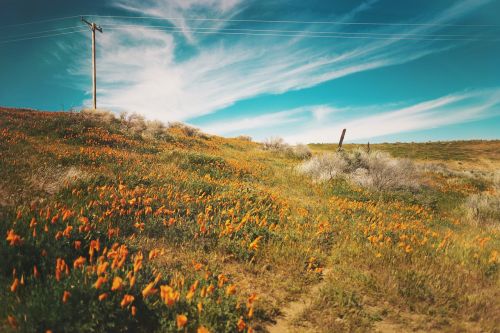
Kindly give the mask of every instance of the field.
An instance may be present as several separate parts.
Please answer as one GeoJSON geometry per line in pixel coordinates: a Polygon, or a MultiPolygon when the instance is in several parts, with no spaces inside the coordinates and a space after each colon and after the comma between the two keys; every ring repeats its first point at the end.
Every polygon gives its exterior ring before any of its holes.
{"type": "MultiPolygon", "coordinates": [[[[494,332],[500,327],[499,232],[498,206],[474,204],[485,200],[498,204],[500,155],[500,141],[477,141],[371,145],[371,151],[385,151],[396,157],[410,157],[417,171],[418,188],[376,189],[359,185],[342,176],[320,181],[298,170],[308,157],[290,153],[290,149],[268,149],[245,138],[225,138],[210,136],[178,123],[167,127],[132,116],[115,118],[105,113],[80,112],[62,113],[0,108],[0,278],[0,331],[43,332],[327,332],[364,331],[397,332],[413,331],[494,332]]],[[[314,158],[325,152],[337,150],[335,145],[310,145],[314,158]]],[[[347,153],[358,147],[346,144],[347,153]]]]}

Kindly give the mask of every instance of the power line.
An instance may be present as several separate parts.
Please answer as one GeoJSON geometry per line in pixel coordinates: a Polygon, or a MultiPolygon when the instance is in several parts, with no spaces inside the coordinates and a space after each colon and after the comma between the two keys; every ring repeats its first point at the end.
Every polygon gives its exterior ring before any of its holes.
{"type": "Polygon", "coordinates": [[[70,16],[55,18],[41,20],[37,21],[25,22],[26,23],[13,24],[2,26],[0,28],[4,28],[15,27],[30,25],[44,23],[56,21],[64,20],[72,18],[78,18],[81,16],[79,15],[73,15],[75,16],[70,16]]]}
{"type": "Polygon", "coordinates": [[[106,18],[135,19],[166,20],[170,20],[177,21],[181,20],[190,21],[201,21],[224,22],[257,23],[276,23],[299,24],[311,24],[334,25],[361,25],[384,26],[430,26],[453,27],[500,27],[500,25],[492,24],[448,24],[426,23],[410,23],[388,22],[353,22],[331,21],[311,21],[289,20],[274,20],[252,19],[234,19],[212,18],[195,18],[173,17],[141,16],[103,15],[93,14],[91,15],[77,15],[40,20],[36,21],[26,22],[1,26],[0,28],[6,28],[23,26],[51,22],[65,20],[75,18],[79,18],[83,16],[106,18]]]}
{"type": "MultiPolygon", "coordinates": [[[[363,39],[386,40],[413,40],[417,41],[421,40],[434,41],[499,41],[497,40],[491,40],[472,38],[426,38],[404,37],[387,37],[365,36],[330,35],[316,35],[313,33],[293,34],[279,33],[257,33],[249,31],[228,31],[220,30],[204,31],[189,29],[185,29],[170,27],[149,29],[149,31],[163,31],[177,33],[183,33],[187,32],[199,34],[237,35],[256,36],[293,37],[339,39],[363,39]]],[[[107,30],[116,30],[133,29],[132,27],[112,27],[107,30]]]]}
{"type": "Polygon", "coordinates": [[[352,22],[330,21],[311,21],[289,20],[272,20],[250,19],[234,19],[212,18],[194,18],[172,17],[139,16],[129,16],[107,15],[84,15],[93,17],[106,18],[135,19],[167,20],[203,21],[225,22],[258,23],[277,23],[300,24],[319,24],[342,25],[358,25],[405,26],[429,26],[452,27],[500,27],[500,25],[490,24],[448,24],[426,23],[405,23],[383,22],[352,22]]]}
{"type": "MultiPolygon", "coordinates": [[[[162,31],[176,33],[183,33],[187,32],[199,34],[235,35],[256,36],[290,37],[318,38],[341,39],[362,39],[385,40],[408,40],[443,41],[481,41],[498,42],[500,39],[492,39],[488,40],[484,39],[464,38],[436,38],[394,37],[359,36],[337,35],[316,35],[314,33],[304,33],[300,34],[294,33],[272,33],[264,32],[260,33],[256,32],[252,32],[252,29],[247,29],[250,31],[219,31],[221,30],[204,31],[189,29],[185,29],[170,27],[147,29],[150,31],[162,31]]],[[[82,32],[87,30],[84,29],[67,32],[37,36],[22,38],[4,40],[0,40],[0,45],[10,43],[41,38],[45,38],[82,32]]],[[[109,27],[108,30],[120,30],[137,28],[137,26],[122,26],[124,27],[116,26],[112,27],[109,27]]]]}
{"type": "Polygon", "coordinates": [[[61,31],[78,28],[80,28],[76,26],[71,26],[73,27],[68,27],[53,29],[41,31],[32,32],[18,35],[12,36],[8,39],[10,39],[20,38],[32,35],[41,34],[52,32],[56,32],[61,31]]]}
{"type": "MultiPolygon", "coordinates": [[[[197,28],[186,28],[192,30],[213,30],[217,31],[221,30],[228,31],[260,32],[292,33],[309,33],[313,34],[342,35],[363,35],[386,36],[406,36],[429,37],[470,37],[470,35],[464,34],[423,34],[401,33],[387,33],[365,32],[345,32],[323,31],[290,30],[270,29],[259,29],[237,28],[223,28],[219,29],[211,28],[195,27],[197,28]]],[[[135,24],[131,25],[121,24],[102,24],[102,26],[106,26],[111,27],[115,26],[120,27],[136,27],[159,28],[167,28],[183,29],[176,27],[169,27],[162,25],[147,25],[135,24]]]]}
{"type": "MultiPolygon", "coordinates": [[[[160,25],[126,24],[117,24],[109,23],[102,26],[112,27],[109,30],[117,30],[144,27],[151,31],[164,31],[176,33],[182,33],[187,32],[199,34],[262,36],[291,37],[318,38],[351,39],[405,40],[455,41],[500,41],[497,39],[483,39],[464,34],[422,34],[400,33],[355,32],[306,31],[302,30],[262,29],[236,28],[225,28],[219,29],[198,27],[196,28],[187,28],[169,27],[160,25]]],[[[56,32],[72,29],[76,29],[79,27],[64,27],[55,29],[27,33],[11,37],[10,39],[0,40],[0,44],[4,44],[14,42],[62,35],[80,32],[85,30],[79,30],[68,32],[29,37],[26,36],[56,32]]],[[[260,20],[225,20],[223,21],[266,22],[272,22],[281,23],[285,22],[308,23],[369,24],[375,24],[375,23],[359,22],[332,22],[310,21],[283,21],[276,20],[272,21],[260,20]]],[[[17,25],[26,25],[67,19],[76,17],[78,16],[69,16],[67,17],[57,18],[19,24],[17,25]]],[[[107,16],[93,15],[100,17],[127,18],[147,18],[167,20],[176,18],[159,18],[144,16],[131,17],[129,16],[107,16]]],[[[391,25],[414,25],[412,24],[405,24],[387,23],[391,25]]],[[[196,20],[223,20],[221,19],[207,19],[201,18],[196,20]]],[[[385,23],[376,23],[377,24],[387,24],[385,23]]]]}
{"type": "Polygon", "coordinates": [[[61,33],[38,36],[31,37],[18,39],[14,39],[2,41],[0,41],[0,44],[4,44],[21,41],[36,39],[42,38],[46,38],[55,36],[64,35],[82,32],[85,31],[87,31],[87,29],[81,29],[83,30],[78,30],[74,31],[61,33]]]}

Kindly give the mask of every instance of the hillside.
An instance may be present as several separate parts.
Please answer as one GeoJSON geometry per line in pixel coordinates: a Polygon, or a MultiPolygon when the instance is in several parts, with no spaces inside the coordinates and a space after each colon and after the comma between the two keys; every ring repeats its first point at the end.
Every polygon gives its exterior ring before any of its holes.
{"type": "MultiPolygon", "coordinates": [[[[0,258],[0,331],[52,332],[255,332],[416,331],[495,331],[500,325],[499,252],[499,212],[493,208],[483,215],[483,206],[472,206],[471,198],[498,198],[498,183],[494,171],[499,169],[499,141],[372,145],[372,150],[386,150],[397,157],[407,156],[415,160],[419,187],[388,190],[365,187],[338,176],[321,182],[298,170],[303,157],[279,149],[263,150],[262,145],[245,139],[210,136],[180,124],[165,126],[133,116],[117,119],[105,113],[62,113],[0,108],[0,258]]],[[[336,150],[333,146],[311,146],[316,157],[322,151],[336,150]]]]}

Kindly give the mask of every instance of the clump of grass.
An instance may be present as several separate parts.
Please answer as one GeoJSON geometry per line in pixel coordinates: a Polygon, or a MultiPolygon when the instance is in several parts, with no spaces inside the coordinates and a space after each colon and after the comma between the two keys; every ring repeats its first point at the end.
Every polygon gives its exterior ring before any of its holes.
{"type": "Polygon", "coordinates": [[[466,217],[469,222],[477,226],[493,225],[498,227],[498,224],[500,220],[500,197],[498,194],[484,193],[474,194],[470,195],[465,201],[463,206],[466,212],[466,217]]]}
{"type": "Polygon", "coordinates": [[[235,138],[242,141],[251,142],[253,141],[251,136],[245,135],[239,135],[241,136],[238,136],[235,138]]]}
{"type": "Polygon", "coordinates": [[[362,150],[356,150],[352,152],[341,151],[333,153],[322,154],[315,157],[299,166],[299,171],[310,176],[317,181],[327,181],[338,177],[348,179],[360,186],[376,190],[404,189],[416,189],[419,185],[416,179],[416,169],[414,163],[406,159],[397,159],[392,157],[387,153],[378,151],[370,152],[366,152],[362,150]]]}

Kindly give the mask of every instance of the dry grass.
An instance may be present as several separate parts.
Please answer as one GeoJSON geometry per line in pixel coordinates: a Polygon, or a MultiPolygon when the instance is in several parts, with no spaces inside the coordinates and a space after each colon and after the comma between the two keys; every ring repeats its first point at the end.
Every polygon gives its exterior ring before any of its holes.
{"type": "Polygon", "coordinates": [[[478,194],[473,194],[467,198],[464,204],[467,218],[470,222],[477,226],[485,226],[483,227],[491,226],[498,229],[500,226],[500,195],[497,193],[494,194],[490,193],[482,193],[478,194]]]}

